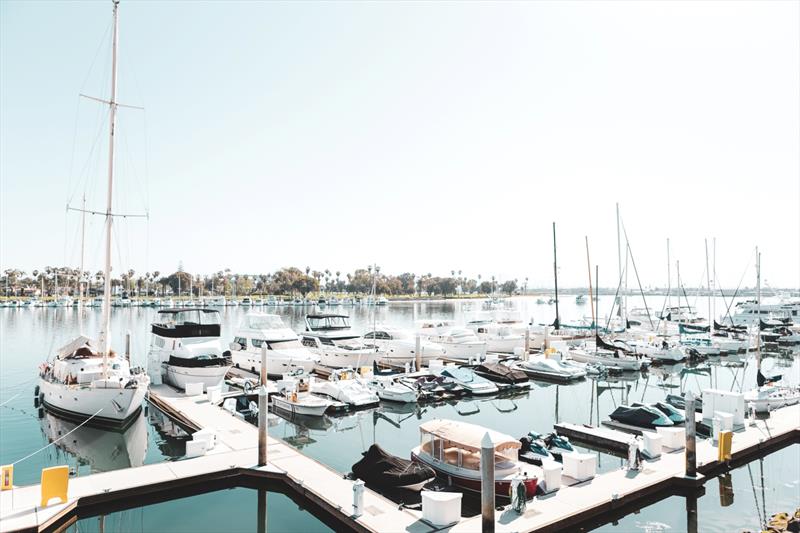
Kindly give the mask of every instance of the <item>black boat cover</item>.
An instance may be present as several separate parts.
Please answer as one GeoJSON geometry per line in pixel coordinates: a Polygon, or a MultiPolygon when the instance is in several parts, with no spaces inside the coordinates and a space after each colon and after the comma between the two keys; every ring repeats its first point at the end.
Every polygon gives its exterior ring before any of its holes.
{"type": "Polygon", "coordinates": [[[435,471],[428,466],[398,457],[390,454],[384,450],[377,444],[373,444],[363,455],[362,459],[352,466],[353,476],[377,487],[390,488],[398,488],[416,484],[435,478],[435,471]]]}
{"type": "Polygon", "coordinates": [[[182,358],[171,355],[170,356],[168,364],[171,366],[175,366],[187,368],[194,368],[213,367],[226,366],[228,363],[224,357],[202,358],[182,358]]]}
{"type": "Polygon", "coordinates": [[[486,378],[496,382],[516,384],[517,383],[525,383],[529,381],[528,377],[524,372],[499,363],[483,363],[475,369],[476,373],[486,378]]]}
{"type": "Polygon", "coordinates": [[[747,332],[747,326],[725,325],[720,324],[714,320],[714,330],[717,331],[740,332],[747,332]]]}
{"type": "Polygon", "coordinates": [[[707,326],[703,326],[688,324],[680,323],[679,328],[681,333],[707,333],[710,331],[710,327],[706,325],[707,326]]]}
{"type": "Polygon", "coordinates": [[[612,420],[638,427],[644,427],[651,428],[659,426],[672,426],[673,422],[667,416],[657,409],[650,406],[632,406],[620,405],[616,410],[609,415],[612,420]]]}
{"type": "MultiPolygon", "coordinates": [[[[685,412],[686,404],[684,396],[680,395],[668,394],[665,399],[667,403],[679,410],[685,412]]],[[[702,397],[699,396],[695,398],[695,412],[702,412],[702,397]]]]}

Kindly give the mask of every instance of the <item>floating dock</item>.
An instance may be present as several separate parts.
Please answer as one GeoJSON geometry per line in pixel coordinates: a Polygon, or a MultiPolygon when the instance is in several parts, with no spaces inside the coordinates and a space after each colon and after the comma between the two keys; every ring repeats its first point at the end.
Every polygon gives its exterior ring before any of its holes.
{"type": "MultiPolygon", "coordinates": [[[[198,493],[226,486],[244,486],[263,489],[277,484],[315,506],[340,530],[367,532],[402,531],[420,533],[447,530],[455,532],[481,532],[481,515],[465,518],[448,528],[436,527],[424,521],[419,511],[406,509],[365,487],[363,513],[359,516],[353,516],[353,482],[276,438],[268,437],[268,465],[257,467],[258,429],[207,400],[206,395],[187,396],[163,385],[152,386],[149,401],[190,430],[213,429],[216,433],[216,446],[200,457],[78,477],[69,480],[68,502],[39,508],[40,485],[33,485],[0,492],[0,531],[52,531],[73,522],[79,517],[175,498],[188,492],[198,493]]],[[[730,468],[730,464],[738,464],[800,440],[800,404],[775,410],[769,419],[750,422],[734,433],[731,463],[718,463],[718,451],[711,441],[698,439],[696,446],[699,479],[688,479],[684,476],[685,460],[683,451],[664,452],[659,458],[645,461],[639,471],[618,469],[581,482],[563,476],[561,489],[529,500],[525,513],[519,514],[510,509],[497,511],[495,529],[500,532],[567,531],[658,495],[682,488],[702,485],[705,475],[715,475],[730,468]]],[[[592,433],[609,446],[618,446],[622,433],[604,428],[593,428],[592,433]]],[[[578,425],[558,424],[559,432],[566,435],[565,428],[586,433],[589,429],[578,425]]]]}

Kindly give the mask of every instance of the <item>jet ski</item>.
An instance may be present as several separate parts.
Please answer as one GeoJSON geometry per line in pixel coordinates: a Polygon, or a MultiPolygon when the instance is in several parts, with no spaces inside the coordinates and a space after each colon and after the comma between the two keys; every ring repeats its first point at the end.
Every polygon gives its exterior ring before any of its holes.
{"type": "Polygon", "coordinates": [[[660,411],[670,419],[675,424],[683,424],[685,421],[685,415],[667,402],[657,402],[653,404],[644,404],[634,402],[631,407],[646,406],[653,407],[660,411]]]}
{"type": "Polygon", "coordinates": [[[373,444],[363,455],[362,459],[352,466],[353,477],[359,479],[372,486],[383,488],[398,488],[415,491],[421,490],[423,486],[435,478],[435,470],[423,464],[395,456],[385,451],[378,444],[373,444]]]}
{"type": "Polygon", "coordinates": [[[548,449],[543,440],[532,437],[530,434],[520,438],[521,447],[518,454],[519,460],[521,461],[540,466],[546,461],[554,461],[555,459],[548,449]]]}
{"type": "MultiPolygon", "coordinates": [[[[668,404],[680,411],[685,412],[686,404],[684,396],[678,395],[668,394],[665,400],[668,404]]],[[[702,397],[699,396],[695,398],[695,412],[702,412],[702,397]]]]}
{"type": "Polygon", "coordinates": [[[561,436],[554,432],[543,435],[531,430],[528,435],[528,436],[535,440],[542,441],[555,460],[561,462],[564,454],[572,453],[576,451],[567,437],[561,436]]]}
{"type": "Polygon", "coordinates": [[[652,406],[646,405],[639,405],[633,406],[620,405],[616,410],[609,415],[612,420],[637,427],[651,428],[660,427],[669,427],[674,425],[674,422],[660,410],[652,406]]]}

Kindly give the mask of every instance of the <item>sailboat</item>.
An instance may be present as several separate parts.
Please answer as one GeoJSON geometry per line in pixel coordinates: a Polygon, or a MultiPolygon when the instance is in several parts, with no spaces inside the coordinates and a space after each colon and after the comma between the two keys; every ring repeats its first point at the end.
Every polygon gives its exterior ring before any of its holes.
{"type": "MultiPolygon", "coordinates": [[[[793,387],[778,386],[773,383],[781,381],[781,376],[772,376],[768,378],[761,372],[761,342],[760,337],[757,333],[756,337],[757,373],[757,387],[745,393],[744,398],[746,404],[754,408],[757,413],[765,413],[780,407],[797,404],[800,400],[800,387],[793,387]]],[[[760,315],[761,288],[761,273],[760,253],[756,249],[757,296],[758,311],[760,315]]]]}
{"type": "Polygon", "coordinates": [[[81,419],[92,419],[92,424],[126,425],[139,413],[149,384],[149,379],[142,369],[131,369],[129,359],[111,350],[110,341],[112,224],[113,224],[112,204],[116,110],[119,104],[116,100],[118,22],[118,0],[113,1],[112,66],[110,100],[100,100],[109,106],[110,112],[108,180],[105,229],[104,300],[101,329],[97,340],[80,335],[57,350],[53,361],[40,364],[40,378],[36,393],[43,405],[51,411],[66,417],[81,419]]]}

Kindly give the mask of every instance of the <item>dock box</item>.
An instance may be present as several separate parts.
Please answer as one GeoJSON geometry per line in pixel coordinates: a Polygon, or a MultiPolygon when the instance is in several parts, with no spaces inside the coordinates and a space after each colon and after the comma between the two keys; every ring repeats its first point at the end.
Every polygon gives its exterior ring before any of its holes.
{"type": "Polygon", "coordinates": [[[662,446],[663,438],[660,434],[651,432],[642,432],[643,440],[642,451],[646,458],[653,459],[661,456],[662,450],[662,446]]]}
{"type": "Polygon", "coordinates": [[[462,493],[458,492],[421,491],[422,507],[422,519],[437,527],[452,525],[460,521],[461,515],[461,507],[462,493]]]}
{"type": "Polygon", "coordinates": [[[206,387],[207,398],[210,403],[216,403],[220,401],[222,396],[222,388],[220,384],[215,386],[210,386],[206,387]]]}
{"type": "Polygon", "coordinates": [[[593,454],[580,453],[563,454],[563,474],[579,481],[583,481],[591,479],[596,475],[597,456],[593,454]]]}
{"type": "Polygon", "coordinates": [[[675,427],[657,427],[657,431],[662,437],[662,447],[672,450],[679,450],[685,448],[686,432],[685,428],[675,427]]]}
{"type": "Polygon", "coordinates": [[[197,383],[186,383],[185,388],[185,394],[188,396],[195,396],[203,394],[203,382],[197,383]]]}
{"type": "Polygon", "coordinates": [[[733,427],[744,425],[745,409],[744,395],[740,393],[711,389],[705,389],[702,395],[703,402],[702,417],[704,421],[712,422],[715,412],[720,411],[733,414],[733,427]]]}
{"type": "Polygon", "coordinates": [[[194,440],[186,441],[186,449],[185,458],[192,458],[201,456],[205,455],[208,448],[208,441],[200,439],[202,440],[194,440]]]}
{"type": "Polygon", "coordinates": [[[542,480],[540,480],[540,484],[544,493],[549,493],[557,490],[561,487],[562,463],[548,461],[542,463],[542,480]]]}

